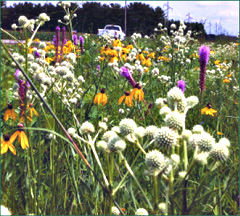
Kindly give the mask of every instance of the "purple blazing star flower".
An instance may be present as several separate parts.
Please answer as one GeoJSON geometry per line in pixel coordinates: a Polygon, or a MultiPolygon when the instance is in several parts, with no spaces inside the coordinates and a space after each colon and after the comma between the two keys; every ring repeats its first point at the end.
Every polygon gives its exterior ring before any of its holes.
{"type": "Polygon", "coordinates": [[[126,78],[132,86],[134,89],[136,84],[136,83],[133,78],[131,73],[129,72],[128,68],[124,67],[121,67],[121,69],[120,74],[126,78]]]}
{"type": "Polygon", "coordinates": [[[35,57],[38,58],[40,57],[40,54],[38,52],[34,52],[35,57]]]}
{"type": "Polygon", "coordinates": [[[55,47],[57,44],[57,42],[56,44],[57,39],[55,35],[53,37],[53,43],[55,47]]]}
{"type": "Polygon", "coordinates": [[[182,90],[183,94],[185,90],[185,81],[181,80],[180,79],[177,83],[177,87],[182,90]]]}
{"type": "Polygon", "coordinates": [[[204,90],[205,82],[206,67],[209,59],[210,52],[210,48],[203,45],[199,49],[199,55],[200,69],[200,73],[199,86],[201,90],[201,96],[202,98],[202,94],[204,90]]]}
{"type": "Polygon", "coordinates": [[[77,39],[78,39],[76,34],[74,34],[73,37],[74,44],[77,45],[77,39]]]}
{"type": "Polygon", "coordinates": [[[97,70],[100,71],[100,65],[97,65],[97,70]]]}

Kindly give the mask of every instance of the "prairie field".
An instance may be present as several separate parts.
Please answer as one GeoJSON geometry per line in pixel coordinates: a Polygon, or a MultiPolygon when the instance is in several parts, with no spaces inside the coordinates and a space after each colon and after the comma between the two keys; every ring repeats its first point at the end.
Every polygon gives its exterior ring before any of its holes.
{"type": "Polygon", "coordinates": [[[37,20],[29,20],[22,15],[11,31],[0,30],[6,39],[15,40],[16,44],[6,44],[1,40],[1,205],[5,207],[6,214],[19,215],[235,215],[239,214],[239,39],[210,41],[199,39],[199,32],[192,31],[182,22],[170,25],[168,29],[161,22],[156,26],[151,35],[143,35],[136,32],[122,40],[105,35],[101,36],[73,32],[74,11],[69,10],[69,3],[61,3],[66,13],[64,20],[66,26],[59,23],[55,32],[38,32],[39,28],[52,20],[46,13],[40,13],[37,20]]]}

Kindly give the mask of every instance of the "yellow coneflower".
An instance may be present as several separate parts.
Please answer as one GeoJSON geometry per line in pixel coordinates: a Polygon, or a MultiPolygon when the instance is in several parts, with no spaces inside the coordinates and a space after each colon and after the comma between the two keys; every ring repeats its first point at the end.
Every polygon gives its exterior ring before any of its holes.
{"type": "Polygon", "coordinates": [[[112,44],[114,48],[115,47],[121,47],[122,45],[121,41],[118,39],[116,37],[112,44]]]}
{"type": "Polygon", "coordinates": [[[226,78],[223,80],[223,83],[230,83],[230,80],[226,78]]]}
{"type": "Polygon", "coordinates": [[[50,64],[53,60],[53,58],[48,57],[44,59],[46,60],[45,61],[49,63],[50,64]]]}
{"type": "Polygon", "coordinates": [[[1,136],[1,154],[5,154],[8,150],[9,148],[11,152],[15,155],[16,155],[16,151],[14,146],[13,145],[13,141],[8,134],[7,134],[3,136],[3,139],[1,136]]]}
{"type": "Polygon", "coordinates": [[[144,98],[144,93],[142,89],[142,86],[141,85],[137,83],[134,88],[131,92],[131,94],[130,94],[135,100],[139,100],[139,102],[143,100],[144,98]]]}
{"type": "Polygon", "coordinates": [[[100,92],[100,93],[97,94],[94,99],[94,104],[99,104],[97,105],[103,104],[103,107],[107,102],[107,95],[105,93],[105,88],[102,88],[100,92]]]}
{"type": "Polygon", "coordinates": [[[219,60],[215,60],[214,63],[215,65],[219,65],[221,61],[219,60]]]}
{"type": "Polygon", "coordinates": [[[32,119],[33,116],[33,112],[35,116],[39,116],[38,112],[37,112],[33,106],[33,105],[31,102],[28,107],[27,105],[27,110],[28,108],[30,112],[30,116],[32,119]]]}
{"type": "Polygon", "coordinates": [[[15,112],[12,105],[10,104],[8,104],[8,108],[4,115],[4,121],[6,121],[10,118],[13,118],[11,119],[16,120],[16,117],[15,112]]]}
{"type": "Polygon", "coordinates": [[[213,109],[211,104],[209,102],[206,107],[202,109],[201,110],[201,114],[209,115],[213,116],[215,115],[213,114],[218,112],[214,109],[213,109]]]}
{"type": "Polygon", "coordinates": [[[126,91],[124,95],[120,97],[119,101],[118,102],[119,105],[122,103],[125,98],[125,103],[128,107],[132,107],[133,106],[133,102],[132,101],[133,97],[130,95],[129,91],[126,91]]]}
{"type": "Polygon", "coordinates": [[[133,46],[130,42],[127,47],[128,51],[129,50],[133,49],[133,46]]]}
{"type": "Polygon", "coordinates": [[[24,149],[30,146],[29,145],[28,139],[25,133],[22,128],[24,127],[24,125],[20,123],[18,126],[18,130],[12,135],[10,139],[12,142],[13,143],[18,136],[18,141],[21,145],[22,149],[24,149]]]}
{"type": "Polygon", "coordinates": [[[218,131],[217,134],[218,135],[223,135],[223,133],[218,131]]]}
{"type": "Polygon", "coordinates": [[[141,61],[145,61],[145,57],[144,57],[143,53],[139,52],[141,53],[137,54],[136,59],[141,61]]]}
{"type": "Polygon", "coordinates": [[[156,52],[152,52],[148,54],[148,57],[154,59],[156,58],[155,53],[156,52]]]}

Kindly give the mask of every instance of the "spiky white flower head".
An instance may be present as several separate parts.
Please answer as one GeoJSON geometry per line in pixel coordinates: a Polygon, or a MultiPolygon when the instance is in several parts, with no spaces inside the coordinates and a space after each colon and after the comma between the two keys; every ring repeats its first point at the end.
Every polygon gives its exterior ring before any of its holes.
{"type": "Polygon", "coordinates": [[[102,140],[100,142],[99,140],[96,144],[96,146],[99,150],[106,151],[107,151],[108,145],[106,144],[108,143],[102,140]]]}
{"type": "Polygon", "coordinates": [[[180,163],[180,159],[179,155],[175,154],[172,154],[171,156],[171,160],[172,160],[174,164],[178,165],[180,163]]]}
{"type": "Polygon", "coordinates": [[[163,98],[159,98],[155,100],[157,101],[155,102],[157,106],[161,108],[165,106],[165,99],[163,98]]]}
{"type": "Polygon", "coordinates": [[[156,176],[167,167],[168,164],[165,158],[165,157],[160,151],[156,150],[152,150],[146,154],[145,162],[147,166],[147,170],[150,175],[152,175],[156,176]]]}
{"type": "Polygon", "coordinates": [[[194,149],[198,146],[198,142],[201,138],[201,135],[199,134],[192,134],[192,136],[190,136],[189,140],[188,140],[190,148],[194,149]]]}
{"type": "Polygon", "coordinates": [[[12,24],[11,28],[14,30],[15,30],[19,27],[15,24],[16,23],[12,24]]]}
{"type": "Polygon", "coordinates": [[[73,64],[77,63],[76,62],[76,55],[73,53],[69,53],[67,56],[67,57],[71,62],[73,64]]]}
{"type": "Polygon", "coordinates": [[[184,115],[179,113],[180,112],[172,112],[166,116],[165,121],[166,125],[170,128],[174,130],[178,130],[182,129],[185,123],[185,117],[184,115]]]}
{"type": "Polygon", "coordinates": [[[158,27],[161,28],[163,27],[163,24],[162,23],[158,23],[158,27]]]}
{"type": "Polygon", "coordinates": [[[219,143],[225,145],[227,147],[231,146],[230,145],[230,142],[227,138],[223,137],[225,138],[221,138],[219,141],[219,143]]]}
{"type": "Polygon", "coordinates": [[[80,128],[82,134],[86,134],[95,132],[95,130],[93,124],[87,121],[83,123],[80,128]]]}
{"type": "Polygon", "coordinates": [[[84,83],[85,81],[84,77],[80,75],[78,78],[78,81],[84,83]]]}
{"type": "Polygon", "coordinates": [[[70,18],[69,15],[66,15],[62,18],[66,21],[69,21],[70,18]]]}
{"type": "Polygon", "coordinates": [[[19,26],[24,27],[22,26],[28,27],[26,26],[29,22],[29,21],[26,16],[20,16],[18,19],[19,26]]]}
{"type": "Polygon", "coordinates": [[[108,127],[107,126],[106,122],[99,122],[99,127],[103,129],[103,130],[107,130],[108,127]]]}
{"type": "Polygon", "coordinates": [[[25,61],[25,58],[22,56],[20,54],[16,60],[21,64],[25,61]]]}
{"type": "Polygon", "coordinates": [[[186,97],[187,106],[193,107],[198,104],[199,100],[196,96],[191,96],[187,98],[186,97]]]}
{"type": "Polygon", "coordinates": [[[177,133],[168,127],[161,127],[161,128],[157,130],[157,132],[154,137],[154,141],[161,147],[170,148],[176,145],[177,141],[177,133]]]}
{"type": "Polygon", "coordinates": [[[135,127],[134,134],[137,138],[141,138],[145,136],[146,129],[143,127],[137,127],[136,129],[135,127]]]}
{"type": "Polygon", "coordinates": [[[114,132],[119,134],[120,132],[120,128],[118,126],[114,126],[111,130],[111,131],[115,131],[114,132]]]}
{"type": "Polygon", "coordinates": [[[111,152],[122,151],[126,148],[126,144],[124,140],[123,140],[118,136],[117,135],[112,137],[109,140],[108,144],[108,148],[111,152]]]}
{"type": "Polygon", "coordinates": [[[28,54],[28,61],[30,62],[34,61],[34,56],[32,54],[28,54]]]}
{"type": "Polygon", "coordinates": [[[40,50],[41,49],[45,49],[46,47],[46,43],[44,42],[40,42],[39,45],[40,50]]]}
{"type": "Polygon", "coordinates": [[[142,208],[141,208],[137,209],[137,211],[135,213],[135,215],[149,215],[146,209],[142,208]]]}
{"type": "Polygon", "coordinates": [[[121,121],[119,125],[120,129],[120,133],[125,136],[127,136],[129,134],[134,132],[135,128],[137,128],[137,126],[134,120],[126,118],[122,120],[121,121]]]}
{"type": "Polygon", "coordinates": [[[150,139],[153,139],[155,135],[156,134],[158,129],[155,125],[152,125],[147,127],[145,132],[146,136],[150,139]]]}
{"type": "Polygon", "coordinates": [[[166,106],[164,106],[160,109],[159,113],[161,116],[165,116],[171,113],[172,112],[170,108],[166,106]]]}
{"type": "Polygon", "coordinates": [[[166,204],[164,203],[160,203],[158,206],[159,210],[159,214],[164,215],[166,214],[166,204]]]}
{"type": "Polygon", "coordinates": [[[124,111],[121,107],[118,112],[120,113],[118,114],[124,114],[124,111]]]}
{"type": "Polygon", "coordinates": [[[73,135],[72,136],[76,133],[76,129],[72,128],[69,128],[68,131],[69,135],[73,135]]]}
{"type": "Polygon", "coordinates": [[[175,109],[175,104],[177,105],[177,109],[180,111],[184,111],[185,108],[187,104],[186,103],[186,99],[183,92],[180,88],[176,87],[171,88],[167,94],[167,99],[169,107],[173,110],[175,109]]]}
{"type": "Polygon", "coordinates": [[[200,125],[195,125],[192,130],[193,133],[196,134],[202,134],[204,132],[204,128],[200,125]]]}
{"type": "Polygon", "coordinates": [[[171,29],[176,29],[176,24],[172,23],[170,26],[171,29]]]}
{"type": "Polygon", "coordinates": [[[45,13],[41,13],[39,16],[39,18],[38,18],[40,22],[43,22],[50,21],[50,17],[45,13]]]}
{"type": "Polygon", "coordinates": [[[210,156],[217,160],[222,161],[223,161],[227,160],[229,156],[229,152],[228,148],[223,141],[222,143],[218,143],[214,144],[212,150],[210,152],[210,156]]]}
{"type": "Polygon", "coordinates": [[[188,141],[192,135],[192,132],[189,130],[184,130],[181,135],[182,135],[182,139],[184,139],[184,140],[188,141]]]}
{"type": "Polygon", "coordinates": [[[203,152],[196,154],[194,157],[195,160],[203,165],[206,165],[207,163],[207,161],[209,154],[208,152],[203,152]]]}
{"type": "Polygon", "coordinates": [[[120,215],[120,212],[118,208],[114,206],[112,206],[111,211],[112,214],[115,215],[120,215]]]}
{"type": "Polygon", "coordinates": [[[9,210],[9,209],[2,205],[1,206],[1,215],[12,215],[12,214],[9,210]]]}
{"type": "Polygon", "coordinates": [[[178,173],[180,179],[183,179],[187,173],[186,171],[182,171],[178,173]]]}
{"type": "Polygon", "coordinates": [[[72,98],[68,100],[70,101],[69,102],[73,104],[74,105],[76,105],[78,100],[76,99],[78,98],[72,98]]]}
{"type": "Polygon", "coordinates": [[[111,137],[118,135],[113,131],[107,131],[103,134],[102,139],[107,142],[111,139],[111,137]]]}
{"type": "Polygon", "coordinates": [[[205,132],[201,134],[201,138],[197,141],[197,144],[200,150],[205,152],[209,152],[212,148],[215,143],[215,139],[209,134],[205,132]]]}

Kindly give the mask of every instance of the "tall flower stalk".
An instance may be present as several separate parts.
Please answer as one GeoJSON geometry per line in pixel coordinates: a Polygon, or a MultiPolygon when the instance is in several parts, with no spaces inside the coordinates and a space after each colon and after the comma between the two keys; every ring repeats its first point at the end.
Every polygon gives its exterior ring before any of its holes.
{"type": "Polygon", "coordinates": [[[201,97],[202,99],[202,95],[204,90],[205,85],[205,81],[206,67],[208,63],[210,52],[210,48],[203,45],[199,49],[199,54],[200,70],[200,74],[199,85],[201,92],[201,97]]]}

